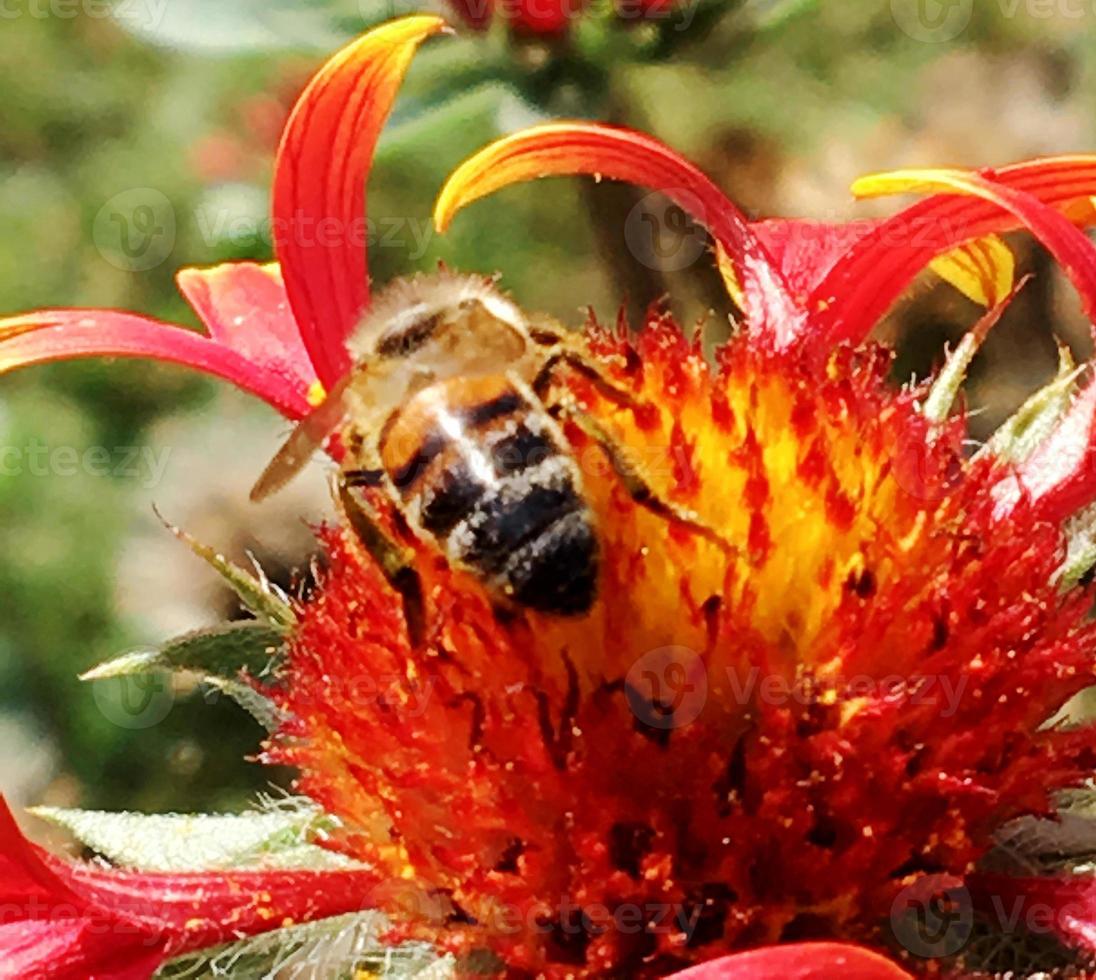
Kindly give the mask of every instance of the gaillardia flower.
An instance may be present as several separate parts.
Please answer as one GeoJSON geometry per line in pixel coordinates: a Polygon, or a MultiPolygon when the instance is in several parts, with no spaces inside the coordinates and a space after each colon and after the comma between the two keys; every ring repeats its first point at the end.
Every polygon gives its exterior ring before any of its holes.
{"type": "MultiPolygon", "coordinates": [[[[39,853],[0,813],[0,976],[144,977],[172,958],[270,933],[269,943],[299,944],[306,923],[343,956],[342,972],[393,962],[379,950],[434,950],[438,969],[519,977],[883,978],[995,967],[964,947],[978,930],[1036,933],[1063,972],[1096,955],[1096,882],[1064,856],[1054,873],[1017,875],[989,862],[1003,825],[1047,817],[1092,775],[1096,734],[1090,724],[1049,721],[1093,682],[1091,505],[1096,499],[1096,392],[1064,353],[1062,373],[972,456],[965,451],[963,413],[953,409],[967,364],[1013,293],[1011,255],[996,233],[1027,227],[1052,251],[1096,315],[1096,252],[1077,226],[1093,217],[1096,158],[1045,159],[992,171],[918,171],[866,178],[857,192],[919,191],[931,195],[891,219],[842,228],[795,222],[750,222],[693,166],[647,135],[588,123],[557,123],[509,136],[462,164],[440,194],[435,218],[442,229],[465,204],[517,181],[555,174],[589,173],[662,189],[707,225],[742,324],[711,364],[668,318],[655,312],[635,338],[588,324],[585,371],[562,371],[540,394],[554,408],[596,530],[597,550],[556,575],[595,575],[589,602],[565,615],[502,599],[481,577],[451,563],[378,488],[344,489],[340,521],[318,531],[327,561],[313,595],[293,604],[196,545],[238,590],[257,618],[98,667],[95,677],[168,666],[202,672],[246,703],[271,729],[264,758],[299,770],[300,810],[199,819],[216,843],[166,855],[174,819],[127,817],[123,835],[107,814],[53,813],[114,865],[70,863],[39,853]],[[898,390],[887,382],[890,352],[866,339],[876,321],[927,265],[988,309],[932,381],[898,390]],[[337,937],[371,911],[384,916],[365,961],[337,937]]],[[[417,16],[381,26],[335,56],[306,89],[286,126],[273,183],[277,265],[236,264],[180,273],[180,285],[210,330],[207,336],[110,310],[50,310],[0,320],[0,369],[90,355],[155,357],[228,378],[296,420],[323,403],[352,367],[346,340],[370,304],[364,242],[364,181],[375,141],[415,47],[444,24],[417,16]]],[[[529,430],[494,407],[461,416],[483,445],[475,472],[436,491],[435,512],[473,543],[497,526],[474,514],[487,482],[509,480],[497,519],[527,519],[522,545],[559,519],[558,502],[537,479],[529,430]]],[[[436,432],[417,462],[428,470],[453,444],[436,432]]],[[[355,451],[336,437],[333,455],[355,451]]]]}

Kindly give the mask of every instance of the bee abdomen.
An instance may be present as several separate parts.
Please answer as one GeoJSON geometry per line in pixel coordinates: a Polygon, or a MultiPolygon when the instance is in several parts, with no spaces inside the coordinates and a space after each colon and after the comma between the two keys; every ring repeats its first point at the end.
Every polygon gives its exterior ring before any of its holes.
{"type": "Polygon", "coordinates": [[[487,488],[464,520],[454,527],[447,542],[452,557],[482,573],[497,588],[521,604],[540,611],[575,615],[589,610],[596,592],[597,544],[588,507],[576,488],[570,462],[556,451],[532,467],[513,471],[487,488]]]}
{"type": "Polygon", "coordinates": [[[434,397],[428,406],[402,414],[380,444],[388,474],[414,522],[435,539],[449,560],[476,573],[495,591],[530,609],[561,615],[582,614],[592,606],[597,591],[598,547],[591,513],[581,493],[578,469],[544,411],[506,384],[489,398],[471,399],[472,392],[447,392],[448,398],[434,397]]]}

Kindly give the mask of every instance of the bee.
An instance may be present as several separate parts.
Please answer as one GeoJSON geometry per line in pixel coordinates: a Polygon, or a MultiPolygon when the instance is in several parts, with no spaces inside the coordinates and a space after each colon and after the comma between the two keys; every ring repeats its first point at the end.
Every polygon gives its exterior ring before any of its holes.
{"type": "MultiPolygon", "coordinates": [[[[488,279],[442,271],[393,281],[379,296],[347,341],[353,367],[316,410],[300,423],[253,487],[251,498],[259,501],[285,484],[332,434],[338,433],[345,451],[340,478],[342,487],[380,486],[417,537],[433,543],[451,564],[476,574],[494,594],[518,606],[560,616],[580,615],[590,610],[597,596],[599,545],[595,517],[586,500],[581,473],[557,417],[578,411],[564,400],[546,404],[555,371],[564,364],[583,374],[618,401],[630,403],[631,395],[612,382],[588,356],[580,339],[546,318],[528,316],[488,279]]],[[[584,418],[584,428],[604,447],[636,500],[693,525],[692,517],[658,500],[595,421],[584,418]]]]}

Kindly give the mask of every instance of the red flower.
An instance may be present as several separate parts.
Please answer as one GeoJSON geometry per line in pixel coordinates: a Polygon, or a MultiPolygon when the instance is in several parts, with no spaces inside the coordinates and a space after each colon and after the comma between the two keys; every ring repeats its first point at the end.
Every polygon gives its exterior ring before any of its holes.
{"type": "MultiPolygon", "coordinates": [[[[716,542],[638,506],[609,469],[584,474],[603,549],[601,600],[587,619],[498,615],[484,586],[399,527],[384,500],[375,500],[383,527],[405,546],[424,596],[424,620],[413,630],[396,591],[344,527],[325,531],[330,566],[315,598],[300,608],[284,675],[270,692],[289,716],[268,754],[301,767],[301,787],[343,821],[336,845],[372,864],[371,872],[240,872],[158,876],[59,861],[29,846],[0,811],[0,976],[146,976],[164,957],[297,921],[379,906],[401,930],[462,953],[489,949],[510,967],[557,975],[619,971],[650,977],[696,961],[684,977],[899,978],[904,971],[873,952],[839,943],[796,944],[805,934],[884,947],[882,923],[903,891],[935,872],[966,886],[980,909],[1012,893],[1072,907],[1052,925],[1066,942],[1096,953],[1090,880],[990,879],[971,873],[1002,820],[1052,810],[1051,792],[1077,784],[1092,770],[1093,730],[1044,730],[1046,718],[1093,680],[1087,589],[1058,586],[1066,519],[1096,499],[1096,388],[1084,387],[1035,449],[1013,462],[961,455],[962,419],[947,416],[961,370],[932,389],[896,392],[885,384],[887,353],[864,342],[877,319],[928,263],[994,309],[972,336],[975,346],[1010,293],[999,244],[984,236],[1022,226],[1036,232],[1072,277],[1090,314],[1096,312],[1096,252],[1073,222],[1092,218],[1096,159],[1062,157],[986,172],[924,171],[869,179],[860,191],[925,190],[934,194],[891,219],[843,229],[789,222],[751,224],[701,172],[650,136],[579,122],[540,127],[499,141],[460,167],[438,199],[439,227],[469,202],[517,181],[553,174],[590,173],[661,189],[709,227],[746,326],[712,369],[668,322],[653,320],[634,346],[606,331],[591,334],[594,357],[634,402],[623,409],[580,380],[570,384],[588,411],[636,453],[661,445],[671,460],[656,489],[718,530],[716,542]],[[392,697],[359,698],[358,678],[397,677],[392,697]],[[685,915],[685,922],[657,931],[649,916],[653,901],[685,915]],[[924,701],[924,679],[948,683],[958,699],[924,701]],[[786,693],[741,693],[754,671],[786,693]],[[637,907],[643,928],[627,932],[614,917],[637,907]],[[407,710],[416,689],[431,695],[407,710]]],[[[242,263],[180,273],[179,284],[209,330],[208,336],[117,311],[40,311],[0,320],[0,371],[81,355],[145,356],[194,366],[255,393],[293,420],[315,406],[351,366],[344,340],[368,304],[363,176],[411,54],[443,22],[422,16],[386,24],[336,55],[312,80],[287,123],[278,158],[273,199],[278,267],[242,263]]],[[[566,431],[577,458],[600,458],[583,431],[566,431]]]]}
{"type": "MultiPolygon", "coordinates": [[[[583,14],[588,6],[588,0],[449,0],[451,8],[469,26],[478,30],[486,29],[496,14],[504,18],[517,34],[545,37],[555,37],[565,33],[571,22],[583,14]]],[[[618,0],[615,10],[622,21],[629,22],[641,19],[665,18],[674,8],[677,0],[618,0]]]]}

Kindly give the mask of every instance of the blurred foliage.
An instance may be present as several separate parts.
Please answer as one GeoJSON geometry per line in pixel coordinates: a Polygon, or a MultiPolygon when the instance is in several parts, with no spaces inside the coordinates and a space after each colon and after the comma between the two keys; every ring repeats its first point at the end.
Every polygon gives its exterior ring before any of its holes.
{"type": "MultiPolygon", "coordinates": [[[[793,0],[695,0],[688,20],[622,25],[600,0],[566,37],[545,41],[512,36],[503,24],[431,44],[416,63],[383,141],[369,189],[373,275],[378,281],[441,261],[493,273],[525,304],[579,323],[588,305],[610,319],[622,301],[634,310],[669,290],[684,323],[725,304],[703,262],[681,271],[643,267],[626,246],[623,225],[643,195],[569,180],[515,188],[477,205],[440,241],[428,226],[433,196],[453,165],[498,134],[554,114],[605,118],[651,130],[699,161],[752,213],[767,213],[800,199],[786,189],[794,168],[823,175],[841,149],[864,147],[879,130],[917,133],[932,126],[935,111],[962,109],[926,100],[918,81],[933,66],[972,52],[998,67],[1004,84],[1016,67],[1034,61],[1047,78],[1047,97],[1090,119],[1096,90],[1096,18],[1034,17],[1021,5],[976,4],[971,26],[950,43],[924,43],[901,31],[888,3],[793,0]]],[[[0,311],[64,305],[118,307],[197,325],[172,285],[178,266],[271,255],[263,223],[274,146],[285,113],[310,72],[331,49],[369,24],[415,8],[393,0],[146,0],[121,4],[114,19],[100,6],[7,5],[0,49],[0,268],[0,311]],[[148,271],[130,271],[102,244],[101,215],[113,197],[136,189],[156,191],[168,201],[177,231],[169,254],[148,271]]],[[[19,454],[19,472],[0,475],[0,710],[55,746],[63,769],[16,788],[0,760],[0,788],[60,804],[154,809],[238,807],[273,774],[243,760],[262,736],[255,722],[221,698],[210,705],[199,689],[173,691],[174,707],[159,723],[141,729],[117,725],[77,674],[121,651],[158,644],[156,620],[123,614],[119,595],[140,587],[141,565],[120,560],[127,541],[165,488],[133,474],[31,472],[32,447],[106,447],[116,461],[168,416],[183,415],[200,440],[215,427],[224,399],[217,384],[168,367],[129,362],[60,364],[1,379],[0,445],[19,454]]],[[[898,316],[923,325],[929,341],[904,347],[903,368],[925,371],[967,310],[932,293],[898,316]]],[[[994,141],[1000,121],[970,105],[968,130],[985,135],[983,159],[910,159],[908,163],[995,162],[1010,149],[994,141]]],[[[168,466],[164,478],[200,499],[238,459],[215,458],[204,475],[168,466]]],[[[1048,374],[1056,357],[1047,321],[1059,328],[1049,286],[1025,315],[1049,346],[1048,374]]],[[[212,544],[242,559],[240,542],[281,535],[280,527],[226,528],[212,544]]],[[[147,559],[178,563],[179,591],[204,570],[180,546],[147,559]]],[[[844,188],[819,181],[836,214],[847,206],[844,188]]],[[[258,405],[253,413],[276,434],[279,424],[258,405]]]]}

